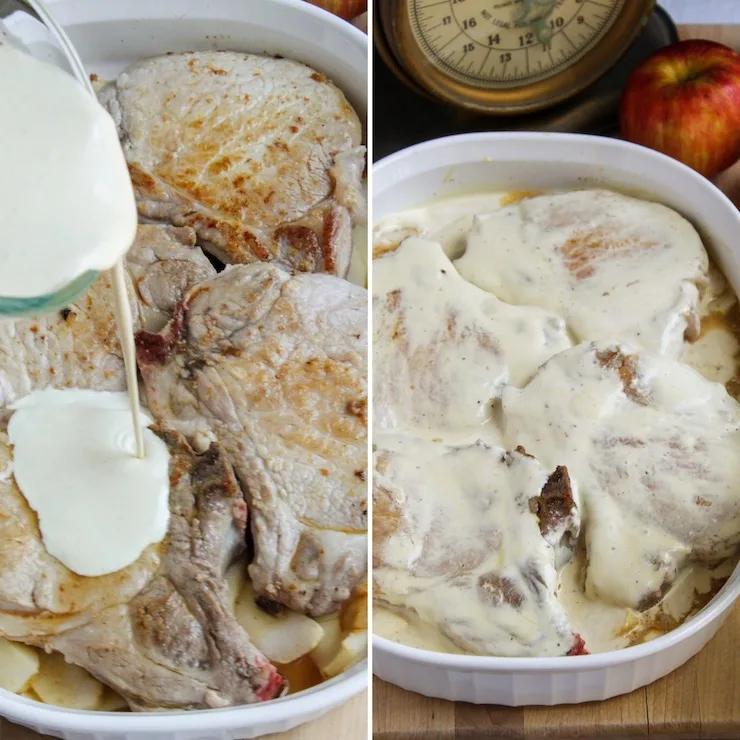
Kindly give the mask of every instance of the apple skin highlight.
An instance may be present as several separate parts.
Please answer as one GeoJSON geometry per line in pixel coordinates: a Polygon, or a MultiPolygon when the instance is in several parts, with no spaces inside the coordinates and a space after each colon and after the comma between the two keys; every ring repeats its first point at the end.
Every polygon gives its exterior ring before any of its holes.
{"type": "Polygon", "coordinates": [[[620,120],[622,138],[659,151],[684,163],[710,179],[740,159],[740,54],[721,44],[700,40],[687,40],[661,50],[634,70],[628,79],[621,99],[620,120]]]}

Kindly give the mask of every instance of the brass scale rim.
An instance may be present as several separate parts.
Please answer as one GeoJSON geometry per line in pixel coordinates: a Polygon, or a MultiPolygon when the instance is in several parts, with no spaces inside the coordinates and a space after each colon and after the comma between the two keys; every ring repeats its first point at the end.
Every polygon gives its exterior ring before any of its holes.
{"type": "Polygon", "coordinates": [[[412,0],[377,0],[375,11],[375,35],[377,51],[396,76],[410,88],[427,97],[437,98],[455,106],[483,113],[502,115],[513,115],[542,110],[576,95],[597,80],[619,60],[639,34],[655,5],[655,0],[625,0],[616,18],[594,46],[578,59],[546,79],[516,87],[492,89],[462,82],[446,74],[428,59],[414,37],[408,6],[412,0]]]}

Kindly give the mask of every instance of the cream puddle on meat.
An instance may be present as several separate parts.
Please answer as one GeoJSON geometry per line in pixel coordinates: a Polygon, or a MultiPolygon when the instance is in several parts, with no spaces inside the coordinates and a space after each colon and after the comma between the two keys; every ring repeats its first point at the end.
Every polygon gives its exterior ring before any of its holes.
{"type": "Polygon", "coordinates": [[[580,345],[551,359],[525,389],[506,388],[502,402],[506,444],[520,444],[546,464],[564,464],[578,482],[586,526],[586,546],[589,561],[585,585],[587,595],[616,605],[641,609],[656,603],[691,560],[715,563],[734,554],[740,539],[740,407],[720,384],[709,382],[688,366],[666,358],[633,352],[621,345],[598,343],[580,345]]]}
{"type": "Polygon", "coordinates": [[[573,632],[556,596],[558,568],[570,558],[578,536],[580,523],[566,472],[560,469],[548,472],[528,454],[480,444],[452,448],[430,442],[399,437],[377,440],[375,490],[374,578],[376,602],[409,610],[425,622],[434,624],[451,643],[471,652],[512,656],[539,655],[556,656],[578,649],[579,639],[573,632]]]}
{"type": "Polygon", "coordinates": [[[429,205],[405,211],[385,217],[375,224],[373,231],[374,254],[378,256],[393,250],[406,238],[414,236],[439,243],[447,257],[454,259],[464,252],[468,232],[477,214],[490,212],[502,206],[505,201],[505,194],[489,193],[477,193],[441,199],[429,205]]]}
{"type": "MultiPolygon", "coordinates": [[[[530,464],[550,473],[564,467],[569,477],[581,531],[570,558],[557,560],[551,600],[572,635],[582,637],[587,652],[602,652],[637,644],[673,629],[705,603],[733,570],[740,541],[740,406],[734,399],[738,378],[738,303],[719,271],[711,264],[698,233],[680,215],[662,206],[605,190],[546,193],[481,193],[439,200],[385,218],[374,226],[375,402],[375,633],[408,645],[439,651],[500,655],[561,655],[580,652],[581,642],[548,642],[548,602],[542,598],[513,609],[518,620],[541,625],[536,638],[513,640],[518,647],[490,636],[507,633],[507,606],[486,609],[470,583],[476,560],[465,557],[457,563],[466,577],[439,578],[443,585],[418,578],[415,558],[433,541],[449,556],[482,548],[485,513],[470,517],[467,507],[473,491],[516,499],[518,488],[494,465],[482,481],[483,461],[436,470],[451,456],[501,448],[535,457],[530,464]],[[448,314],[468,316],[473,285],[485,289],[506,310],[541,307],[560,320],[567,343],[553,347],[537,371],[510,376],[503,369],[522,361],[522,342],[500,343],[496,376],[480,363],[464,364],[459,343],[436,341],[448,314]],[[481,415],[465,413],[467,394],[475,401],[487,384],[492,388],[481,415]],[[444,531],[418,539],[437,520],[445,522],[444,531]],[[398,371],[398,346],[404,363],[416,373],[398,371]],[[440,289],[442,268],[449,292],[440,289]]],[[[529,552],[536,562],[535,539],[520,538],[498,549],[498,567],[529,552]]],[[[508,519],[493,507],[506,532],[520,532],[531,511],[513,508],[508,519]]]]}
{"type": "Polygon", "coordinates": [[[510,306],[463,280],[437,244],[414,237],[408,239],[393,253],[374,264],[373,301],[375,424],[378,429],[405,431],[434,439],[469,428],[474,440],[493,413],[493,404],[505,383],[524,384],[543,361],[571,345],[563,321],[555,314],[533,307],[510,306]]]}
{"type": "Polygon", "coordinates": [[[680,358],[685,334],[696,335],[699,294],[697,284],[704,282],[709,260],[697,232],[689,222],[665,206],[603,190],[543,194],[477,217],[467,236],[466,251],[456,264],[463,277],[509,303],[542,306],[563,316],[578,340],[619,339],[662,354],[680,358]]]}
{"type": "MultiPolygon", "coordinates": [[[[39,518],[39,526],[47,550],[74,573],[90,577],[116,572],[136,561],[146,547],[164,539],[169,519],[169,454],[165,443],[149,429],[143,430],[146,452],[144,459],[137,458],[127,394],[93,391],[48,389],[30,394],[16,403],[7,428],[13,451],[12,471],[18,485],[39,518]]],[[[147,425],[153,421],[143,413],[140,418],[147,425]]]]}

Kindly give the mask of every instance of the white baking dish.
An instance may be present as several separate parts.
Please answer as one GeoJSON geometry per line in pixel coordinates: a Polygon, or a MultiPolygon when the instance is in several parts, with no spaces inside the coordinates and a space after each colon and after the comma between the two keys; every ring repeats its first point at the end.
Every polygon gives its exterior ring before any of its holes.
{"type": "MultiPolygon", "coordinates": [[[[617,140],[581,135],[538,133],[487,133],[456,136],[432,141],[401,151],[382,160],[373,169],[373,216],[375,220],[441,195],[484,190],[522,190],[603,186],[626,190],[671,206],[695,223],[736,292],[740,292],[740,214],[730,201],[706,179],[676,161],[651,150],[617,140]]],[[[719,629],[740,592],[740,566],[717,595],[695,617],[672,632],[645,644],[603,654],[555,658],[502,658],[444,654],[407,647],[377,636],[373,637],[373,670],[377,676],[405,689],[448,700],[513,706],[576,703],[605,699],[640,688],[676,669],[701,649],[719,629]]]]}
{"type": "MultiPolygon", "coordinates": [[[[336,81],[363,119],[367,108],[367,36],[350,24],[302,0],[47,0],[47,4],[68,32],[88,70],[110,80],[131,62],[172,51],[220,49],[278,54],[307,63],[336,81]]],[[[313,689],[265,704],[221,710],[138,714],[71,711],[40,704],[0,690],[0,715],[44,733],[71,740],[127,740],[132,739],[221,740],[256,737],[289,729],[318,717],[366,689],[368,668],[366,661],[342,675],[313,689]]]]}

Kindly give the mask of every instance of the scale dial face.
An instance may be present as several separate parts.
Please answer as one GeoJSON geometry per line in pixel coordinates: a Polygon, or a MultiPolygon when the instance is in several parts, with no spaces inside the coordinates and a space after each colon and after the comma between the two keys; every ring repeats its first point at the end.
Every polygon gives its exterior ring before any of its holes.
{"type": "Polygon", "coordinates": [[[395,6],[394,21],[386,24],[386,32],[405,71],[416,83],[433,93],[463,106],[496,112],[519,112],[542,108],[571,96],[595,80],[616,62],[633,41],[653,7],[655,0],[401,0],[387,1],[386,8],[395,6]]]}
{"type": "Polygon", "coordinates": [[[412,28],[417,42],[433,63],[446,73],[465,83],[495,87],[517,86],[551,77],[578,60],[598,43],[615,21],[627,0],[558,0],[554,2],[528,5],[522,0],[414,0],[407,5],[412,28]]]}

